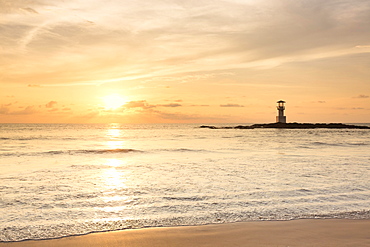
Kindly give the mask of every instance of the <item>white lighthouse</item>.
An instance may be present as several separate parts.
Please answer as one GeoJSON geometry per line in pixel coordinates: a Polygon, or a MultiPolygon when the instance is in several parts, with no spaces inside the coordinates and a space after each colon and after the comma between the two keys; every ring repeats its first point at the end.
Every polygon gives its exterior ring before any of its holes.
{"type": "Polygon", "coordinates": [[[277,104],[278,116],[276,116],[276,122],[285,123],[286,123],[286,116],[284,116],[285,104],[284,106],[285,102],[286,101],[281,100],[277,102],[278,106],[277,104]]]}

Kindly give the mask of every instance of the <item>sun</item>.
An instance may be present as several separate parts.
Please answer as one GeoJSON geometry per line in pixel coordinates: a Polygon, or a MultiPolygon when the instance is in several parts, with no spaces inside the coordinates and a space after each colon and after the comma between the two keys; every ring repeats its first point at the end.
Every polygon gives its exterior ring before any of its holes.
{"type": "Polygon", "coordinates": [[[122,96],[118,94],[111,94],[113,95],[108,95],[103,97],[104,107],[107,109],[116,109],[120,107],[127,102],[125,98],[122,96]]]}

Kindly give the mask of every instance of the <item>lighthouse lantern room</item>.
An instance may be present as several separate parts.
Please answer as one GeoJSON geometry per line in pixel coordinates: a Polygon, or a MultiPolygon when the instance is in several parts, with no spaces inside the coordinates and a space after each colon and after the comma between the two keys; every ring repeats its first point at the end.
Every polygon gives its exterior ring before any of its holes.
{"type": "Polygon", "coordinates": [[[286,123],[286,116],[284,116],[285,104],[284,106],[285,102],[286,101],[281,100],[277,102],[278,117],[277,115],[276,118],[276,122],[285,123],[286,123]]]}

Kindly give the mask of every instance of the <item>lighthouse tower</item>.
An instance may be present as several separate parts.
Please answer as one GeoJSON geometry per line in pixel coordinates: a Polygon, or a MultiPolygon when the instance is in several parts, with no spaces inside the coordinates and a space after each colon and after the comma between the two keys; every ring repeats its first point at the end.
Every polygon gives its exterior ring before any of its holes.
{"type": "Polygon", "coordinates": [[[276,116],[276,122],[285,123],[286,123],[286,116],[284,116],[285,104],[284,106],[285,102],[286,101],[281,100],[277,102],[278,106],[277,104],[278,116],[276,116]]]}

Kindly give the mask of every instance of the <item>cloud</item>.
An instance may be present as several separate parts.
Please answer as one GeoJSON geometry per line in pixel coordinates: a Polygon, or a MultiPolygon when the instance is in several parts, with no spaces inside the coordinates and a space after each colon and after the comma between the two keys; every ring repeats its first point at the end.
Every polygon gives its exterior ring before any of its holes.
{"type": "Polygon", "coordinates": [[[176,103],[164,104],[160,104],[154,105],[150,104],[145,100],[142,100],[138,101],[133,101],[129,102],[124,105],[123,105],[122,109],[139,109],[133,114],[136,114],[144,117],[145,118],[149,116],[154,119],[158,119],[177,120],[198,120],[205,119],[207,118],[194,114],[188,114],[176,112],[177,113],[163,111],[159,110],[158,111],[159,107],[164,107],[173,108],[180,107],[183,105],[176,103]]]}
{"type": "Polygon", "coordinates": [[[34,9],[45,5],[42,0],[14,0],[10,1],[4,0],[0,0],[0,13],[6,14],[23,13],[36,13],[38,12],[34,9]]]}
{"type": "Polygon", "coordinates": [[[48,112],[56,112],[60,109],[56,108],[55,108],[48,110],[48,112]]]}
{"type": "Polygon", "coordinates": [[[361,95],[363,94],[359,95],[352,98],[357,98],[362,99],[369,98],[370,96],[366,95],[361,95]]]}
{"type": "Polygon", "coordinates": [[[166,101],[180,102],[178,103],[183,102],[183,100],[179,99],[177,100],[164,100],[166,101]]]}
{"type": "Polygon", "coordinates": [[[145,100],[140,100],[142,101],[131,101],[127,103],[122,106],[124,108],[137,108],[148,109],[156,107],[156,106],[148,104],[149,103],[145,100]]]}
{"type": "Polygon", "coordinates": [[[29,7],[25,7],[27,8],[21,8],[21,10],[23,10],[29,13],[36,14],[37,14],[39,13],[35,10],[29,7]]]}
{"type": "Polygon", "coordinates": [[[11,110],[9,108],[4,105],[1,105],[0,108],[0,114],[6,114],[11,110]]]}
{"type": "MultiPolygon", "coordinates": [[[[69,88],[58,89],[62,86],[75,86],[72,90],[82,90],[82,85],[110,83],[101,87],[102,91],[116,89],[140,97],[153,93],[153,99],[173,99],[159,102],[131,101],[119,109],[121,115],[147,113],[156,110],[172,112],[190,110],[189,106],[198,107],[205,102],[220,108],[217,114],[243,106],[226,102],[248,103],[241,101],[240,95],[247,95],[246,101],[263,100],[279,93],[303,95],[302,101],[311,102],[317,92],[329,102],[334,103],[333,95],[343,95],[349,99],[356,95],[344,91],[350,82],[352,88],[358,87],[358,93],[366,93],[364,86],[369,76],[370,0],[260,0],[256,1],[228,0],[181,1],[177,0],[130,1],[36,0],[0,0],[1,23],[0,28],[0,85],[4,84],[8,94],[15,94],[19,98],[30,99],[27,104],[39,105],[40,93],[47,89],[50,99],[59,99],[69,88]],[[221,102],[217,101],[223,93],[236,96],[221,102]],[[36,89],[16,91],[16,83],[36,89]],[[175,100],[183,97],[187,104],[175,100]],[[24,91],[32,93],[25,98],[24,91]],[[188,102],[190,95],[195,102],[188,102]],[[42,85],[43,90],[35,90],[42,85]],[[207,92],[207,98],[201,92],[207,92]]],[[[86,88],[87,95],[80,94],[92,108],[96,88],[86,88]]],[[[39,110],[62,109],[61,103],[48,106],[46,100],[39,110]]],[[[206,110],[191,108],[204,114],[214,114],[206,110]]],[[[16,109],[3,106],[2,112],[16,109]]],[[[367,94],[356,98],[366,100],[367,94]]],[[[76,100],[71,98],[68,106],[76,100]]],[[[107,113],[100,109],[102,116],[107,113]]],[[[325,102],[315,100],[316,104],[325,102]]]]}
{"type": "Polygon", "coordinates": [[[220,105],[220,107],[244,107],[244,105],[234,104],[224,104],[220,105]]]}
{"type": "Polygon", "coordinates": [[[176,103],[171,103],[169,104],[158,105],[156,106],[167,107],[180,107],[183,105],[176,103]]]}
{"type": "Polygon", "coordinates": [[[10,21],[3,24],[1,31],[2,38],[1,43],[5,50],[14,59],[4,58],[5,78],[14,82],[23,82],[26,77],[43,74],[44,78],[37,80],[43,84],[84,83],[99,83],[159,77],[185,82],[208,79],[210,74],[231,73],[226,69],[251,68],[269,68],[286,63],[316,59],[329,56],[333,57],[347,53],[366,52],[361,49],[349,49],[349,47],[364,46],[370,38],[367,28],[370,24],[370,1],[363,0],[324,1],[320,0],[240,1],[217,1],[206,0],[198,2],[164,1],[156,0],[149,5],[144,1],[112,1],[106,2],[62,1],[4,1],[0,2],[0,9],[6,13],[23,9],[22,12],[37,12],[41,15],[4,16],[10,21]],[[22,73],[15,73],[15,68],[22,68],[22,73]],[[121,25],[124,21],[125,27],[121,25]]]}
{"type": "Polygon", "coordinates": [[[56,106],[57,104],[57,102],[55,101],[51,101],[49,102],[44,106],[47,108],[52,108],[56,106]]]}
{"type": "Polygon", "coordinates": [[[153,105],[149,104],[146,100],[142,100],[138,101],[131,101],[127,103],[122,106],[124,108],[136,108],[149,109],[157,107],[173,107],[171,108],[177,107],[181,107],[182,105],[178,103],[162,104],[153,105]]]}
{"type": "Polygon", "coordinates": [[[35,108],[34,106],[21,107],[17,107],[22,110],[14,111],[10,111],[12,110],[8,107],[12,105],[13,104],[2,104],[0,107],[0,114],[7,115],[30,115],[38,112],[35,108]]]}
{"type": "Polygon", "coordinates": [[[37,109],[36,111],[34,106],[28,106],[23,109],[19,111],[10,112],[7,114],[12,115],[30,115],[38,112],[37,109]]]}
{"type": "Polygon", "coordinates": [[[354,46],[357,48],[370,48],[370,45],[356,45],[358,46],[354,46]]]}

